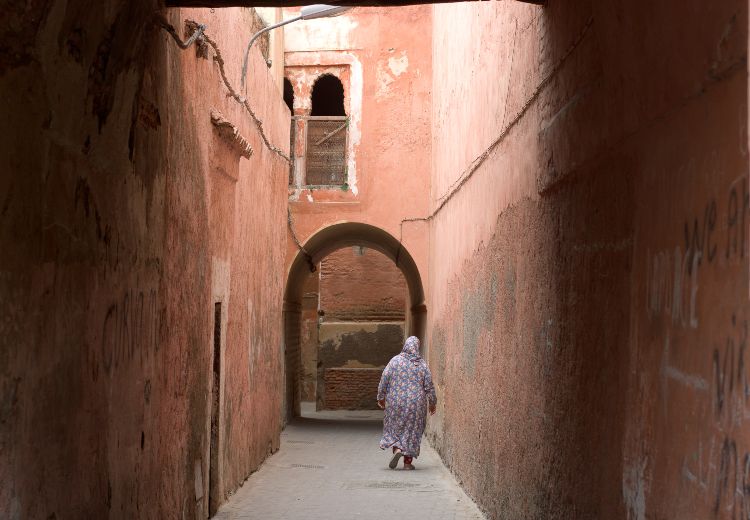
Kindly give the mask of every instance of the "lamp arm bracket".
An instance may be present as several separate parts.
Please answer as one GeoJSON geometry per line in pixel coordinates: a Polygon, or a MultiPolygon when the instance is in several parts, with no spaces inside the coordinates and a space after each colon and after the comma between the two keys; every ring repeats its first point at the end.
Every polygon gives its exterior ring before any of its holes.
{"type": "Polygon", "coordinates": [[[241,77],[241,89],[244,89],[250,50],[253,44],[259,37],[265,33],[282,26],[302,19],[302,16],[298,16],[269,26],[262,29],[254,34],[249,41],[244,56],[241,77]]]}

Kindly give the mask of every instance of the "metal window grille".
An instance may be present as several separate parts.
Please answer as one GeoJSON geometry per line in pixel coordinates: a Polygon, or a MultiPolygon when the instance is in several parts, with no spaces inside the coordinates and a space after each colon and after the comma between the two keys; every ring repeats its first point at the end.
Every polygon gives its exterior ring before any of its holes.
{"type": "Polygon", "coordinates": [[[347,117],[321,116],[316,117],[310,116],[307,120],[306,151],[305,155],[306,167],[306,175],[305,184],[310,185],[344,185],[347,179],[346,174],[346,155],[348,132],[348,121],[347,117]]]}

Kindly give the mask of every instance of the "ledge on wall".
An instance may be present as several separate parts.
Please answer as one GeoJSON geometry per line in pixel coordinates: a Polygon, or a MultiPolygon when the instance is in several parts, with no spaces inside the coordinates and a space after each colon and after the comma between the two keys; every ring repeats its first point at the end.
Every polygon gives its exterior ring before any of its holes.
{"type": "Polygon", "coordinates": [[[215,109],[211,109],[211,121],[224,141],[242,157],[249,159],[253,152],[252,148],[246,139],[242,135],[237,127],[226,119],[222,113],[215,109]]]}

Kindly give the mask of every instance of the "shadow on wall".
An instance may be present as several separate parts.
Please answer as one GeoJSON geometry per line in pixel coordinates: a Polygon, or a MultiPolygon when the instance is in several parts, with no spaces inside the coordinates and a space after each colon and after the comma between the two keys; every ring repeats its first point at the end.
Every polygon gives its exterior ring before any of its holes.
{"type": "Polygon", "coordinates": [[[434,7],[436,42],[450,38],[452,44],[433,48],[436,67],[450,60],[467,68],[463,77],[435,76],[432,102],[441,118],[433,123],[433,185],[459,177],[464,168],[478,165],[432,221],[430,283],[430,361],[435,371],[441,407],[430,427],[434,444],[468,491],[493,518],[744,518],[750,510],[750,430],[747,423],[749,369],[743,356],[748,342],[748,226],[750,219],[747,154],[747,1],[729,0],[704,9],[687,9],[676,0],[648,4],[610,0],[578,3],[551,1],[542,11],[513,2],[449,4],[434,7]],[[470,156],[465,153],[467,141],[455,140],[456,129],[470,128],[479,136],[493,136],[470,156]],[[452,171],[441,169],[457,157],[466,161],[452,171]],[[495,120],[484,115],[497,109],[508,114],[495,120]],[[465,31],[456,31],[457,20],[470,25],[465,31]]]}

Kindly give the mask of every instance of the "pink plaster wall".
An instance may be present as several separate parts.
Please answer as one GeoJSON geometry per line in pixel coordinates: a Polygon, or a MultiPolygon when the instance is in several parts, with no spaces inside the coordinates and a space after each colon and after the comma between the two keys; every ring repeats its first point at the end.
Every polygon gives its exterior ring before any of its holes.
{"type": "MultiPolygon", "coordinates": [[[[20,20],[0,36],[2,120],[0,199],[2,203],[0,266],[0,396],[0,517],[7,518],[206,518],[208,511],[210,400],[214,303],[221,300],[226,313],[222,327],[225,378],[221,397],[219,501],[278,447],[281,403],[281,320],[287,163],[264,147],[255,126],[241,107],[227,96],[214,60],[197,57],[195,47],[182,52],[165,31],[152,23],[156,6],[148,2],[109,1],[95,9],[80,1],[21,4],[13,16],[20,20]],[[255,151],[248,161],[218,137],[209,117],[215,108],[236,126],[255,151]]],[[[185,18],[204,23],[224,55],[229,79],[237,85],[243,43],[249,35],[248,11],[236,10],[169,10],[166,17],[183,36],[185,18]]],[[[271,142],[284,149],[289,141],[286,108],[257,52],[253,54],[248,96],[271,142]]]]}
{"type": "MultiPolygon", "coordinates": [[[[407,222],[401,226],[402,219],[426,216],[429,202],[431,83],[432,57],[429,38],[431,19],[431,6],[413,6],[401,8],[357,8],[339,17],[290,24],[285,30],[287,75],[295,87],[295,113],[309,108],[306,99],[317,75],[327,67],[346,67],[349,75],[344,78],[347,111],[352,120],[349,127],[352,150],[348,172],[350,189],[343,191],[338,187],[330,190],[289,190],[289,203],[296,233],[302,243],[314,233],[334,223],[347,221],[368,223],[382,228],[397,238],[403,235],[403,244],[416,261],[424,284],[428,278],[427,267],[428,227],[424,222],[407,222]]],[[[298,251],[290,236],[287,246],[287,267],[291,263],[298,251]]],[[[285,11],[287,17],[294,13],[294,9],[285,11]]]]}
{"type": "Polygon", "coordinates": [[[428,428],[435,447],[491,518],[738,518],[750,511],[745,481],[750,439],[746,420],[748,280],[747,34],[747,4],[741,1],[707,4],[700,2],[550,2],[544,8],[509,2],[434,6],[433,17],[432,212],[427,351],[438,388],[439,409],[428,428]]]}

